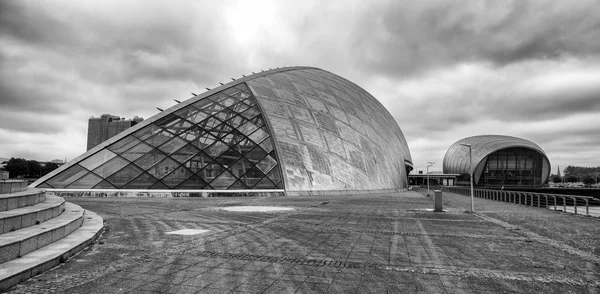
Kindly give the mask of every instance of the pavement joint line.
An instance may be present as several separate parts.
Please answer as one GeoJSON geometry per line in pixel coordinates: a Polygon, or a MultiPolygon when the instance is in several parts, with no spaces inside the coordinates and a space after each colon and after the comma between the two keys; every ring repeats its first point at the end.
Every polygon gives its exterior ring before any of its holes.
{"type": "Polygon", "coordinates": [[[360,230],[347,228],[335,227],[310,226],[302,225],[297,225],[293,226],[276,224],[275,226],[279,226],[289,228],[302,229],[313,232],[345,232],[370,233],[388,235],[422,236],[437,237],[450,237],[455,238],[497,240],[519,241],[528,242],[532,241],[531,238],[523,237],[517,237],[490,235],[461,234],[436,233],[420,232],[408,232],[385,230],[360,230]]]}
{"type": "Polygon", "coordinates": [[[301,258],[274,256],[259,255],[243,253],[230,253],[210,251],[203,251],[194,255],[211,258],[216,257],[230,259],[253,261],[261,261],[275,263],[285,263],[318,267],[357,268],[366,268],[390,271],[407,272],[434,275],[442,275],[462,277],[491,278],[533,282],[554,283],[581,286],[585,286],[600,287],[600,281],[592,279],[573,279],[558,275],[539,274],[531,273],[482,269],[474,269],[464,270],[460,269],[455,266],[447,266],[435,265],[432,267],[406,266],[399,266],[371,263],[348,262],[330,259],[321,259],[301,258]]]}
{"type": "Polygon", "coordinates": [[[573,247],[569,245],[537,234],[531,231],[519,226],[510,224],[501,220],[486,215],[475,213],[474,215],[509,230],[518,231],[518,233],[524,236],[528,239],[552,246],[565,252],[574,255],[576,255],[584,259],[597,264],[600,265],[600,257],[592,253],[581,250],[573,247]]]}

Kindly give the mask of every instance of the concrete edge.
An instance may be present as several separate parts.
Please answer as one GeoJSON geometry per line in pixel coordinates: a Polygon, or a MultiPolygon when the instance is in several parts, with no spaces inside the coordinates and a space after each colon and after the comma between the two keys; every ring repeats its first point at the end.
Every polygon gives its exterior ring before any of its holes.
{"type": "Polygon", "coordinates": [[[0,292],[4,292],[18,284],[54,267],[59,264],[66,262],[69,258],[90,245],[99,237],[103,230],[104,226],[102,217],[91,211],[85,210],[81,227],[74,231],[69,235],[64,238],[28,254],[18,259],[10,261],[0,265],[0,292]]]}
{"type": "Polygon", "coordinates": [[[58,211],[58,209],[53,209],[51,219],[39,224],[4,234],[4,239],[0,245],[0,249],[4,250],[4,254],[0,255],[1,262],[8,262],[12,260],[17,259],[66,237],[71,233],[79,228],[83,223],[85,210],[79,206],[68,202],[64,202],[64,211],[58,211]]]}

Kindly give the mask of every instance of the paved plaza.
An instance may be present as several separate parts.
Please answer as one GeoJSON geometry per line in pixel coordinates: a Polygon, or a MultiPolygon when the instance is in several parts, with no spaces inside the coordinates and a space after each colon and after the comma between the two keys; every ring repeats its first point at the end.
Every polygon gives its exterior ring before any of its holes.
{"type": "Polygon", "coordinates": [[[600,219],[476,198],[476,214],[469,213],[470,197],[444,193],[444,212],[432,212],[433,204],[422,189],[403,193],[301,197],[187,198],[66,198],[72,202],[97,213],[105,219],[106,230],[94,245],[65,263],[14,288],[13,293],[345,293],[600,293],[600,219]],[[248,208],[224,210],[236,206],[271,206],[258,212],[248,208]],[[290,210],[275,210],[271,207],[294,208],[290,210]]]}

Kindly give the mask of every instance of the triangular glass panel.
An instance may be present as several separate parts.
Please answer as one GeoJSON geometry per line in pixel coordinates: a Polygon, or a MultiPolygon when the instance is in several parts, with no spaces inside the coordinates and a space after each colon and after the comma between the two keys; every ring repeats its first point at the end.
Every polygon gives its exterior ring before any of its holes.
{"type": "Polygon", "coordinates": [[[251,107],[247,104],[243,102],[239,102],[235,104],[228,108],[237,113],[240,113],[246,110],[251,107]]]}
{"type": "Polygon", "coordinates": [[[123,152],[132,147],[140,142],[139,140],[132,136],[128,136],[114,143],[107,148],[109,150],[117,154],[119,154],[123,152]]]}
{"type": "Polygon", "coordinates": [[[243,154],[248,160],[256,164],[257,163],[261,161],[267,154],[262,148],[258,147],[256,147],[251,151],[247,153],[243,154]]]}
{"type": "Polygon", "coordinates": [[[265,127],[264,119],[263,119],[262,115],[259,115],[251,119],[251,122],[258,126],[258,127],[263,128],[265,127]]]}
{"type": "Polygon", "coordinates": [[[154,135],[162,130],[162,129],[155,125],[151,124],[152,125],[147,126],[144,128],[133,133],[133,137],[134,136],[142,140],[144,140],[154,135]]]}
{"type": "Polygon", "coordinates": [[[117,156],[92,171],[96,174],[105,179],[113,174],[122,168],[128,165],[129,163],[128,161],[122,158],[117,156]]]}
{"type": "Polygon", "coordinates": [[[214,143],[209,147],[204,150],[206,153],[214,158],[215,158],[229,148],[224,142],[220,141],[217,141],[214,143]]]}
{"type": "Polygon", "coordinates": [[[250,95],[251,91],[248,88],[245,83],[242,83],[235,85],[235,89],[236,88],[244,92],[245,92],[250,95]]]}
{"type": "Polygon", "coordinates": [[[264,178],[254,186],[251,188],[256,189],[272,189],[276,188],[276,185],[266,177],[264,178]]]}
{"type": "Polygon", "coordinates": [[[145,143],[141,142],[141,143],[131,148],[125,152],[120,155],[130,161],[134,161],[151,150],[153,149],[153,147],[145,143]]]}
{"type": "Polygon", "coordinates": [[[120,188],[124,185],[138,176],[144,171],[134,164],[131,164],[126,167],[120,170],[109,177],[105,179],[116,187],[120,188]]]}
{"type": "Polygon", "coordinates": [[[142,173],[142,174],[122,187],[124,189],[147,189],[154,185],[158,180],[147,173],[142,173]]]}
{"type": "Polygon", "coordinates": [[[266,174],[267,173],[275,166],[277,165],[277,161],[270,156],[268,155],[260,161],[257,165],[257,166],[262,172],[266,174]]]}
{"type": "Polygon", "coordinates": [[[103,180],[102,178],[91,172],[86,175],[82,177],[66,187],[68,189],[90,189],[103,180]]]}
{"type": "Polygon", "coordinates": [[[166,126],[170,125],[174,122],[182,119],[173,114],[169,114],[161,118],[154,122],[152,123],[160,127],[166,128],[166,126]]]}
{"type": "Polygon", "coordinates": [[[207,165],[212,161],[212,158],[201,152],[194,156],[184,164],[186,168],[190,169],[191,171],[195,173],[199,171],[207,165]]]}
{"type": "Polygon", "coordinates": [[[278,185],[278,189],[279,188],[282,186],[281,176],[279,168],[273,168],[267,175],[268,178],[274,183],[278,185]]]}
{"type": "Polygon", "coordinates": [[[208,99],[212,100],[214,102],[219,102],[229,97],[221,91],[221,92],[216,93],[208,97],[208,99]]]}
{"type": "Polygon", "coordinates": [[[183,166],[180,166],[167,175],[161,181],[171,188],[173,188],[181,183],[193,175],[193,173],[188,170],[183,166]]]}
{"type": "Polygon", "coordinates": [[[194,155],[198,153],[200,150],[190,144],[186,144],[185,146],[179,149],[169,156],[173,159],[181,163],[184,163],[194,155]]]}
{"type": "Polygon", "coordinates": [[[205,186],[206,188],[207,183],[196,175],[194,175],[189,178],[178,185],[175,189],[184,190],[197,190],[204,189],[205,186]]]}
{"type": "Polygon", "coordinates": [[[238,180],[227,189],[232,190],[239,190],[248,189],[248,188],[242,181],[238,180]]]}
{"type": "Polygon", "coordinates": [[[252,187],[258,183],[265,175],[257,167],[250,167],[246,172],[240,179],[242,181],[249,187],[252,187]]]}
{"type": "Polygon", "coordinates": [[[245,111],[241,113],[241,115],[248,119],[251,119],[255,117],[260,114],[260,112],[254,108],[250,108],[245,111]]]}
{"type": "Polygon", "coordinates": [[[52,187],[48,184],[45,182],[41,184],[36,187],[37,188],[54,188],[52,187]]]}
{"type": "Polygon", "coordinates": [[[156,190],[167,190],[170,188],[168,187],[163,183],[159,181],[160,182],[158,182],[149,188],[149,189],[156,190]]]}
{"type": "Polygon", "coordinates": [[[167,157],[147,170],[148,173],[157,178],[160,179],[179,167],[180,163],[177,162],[168,157],[167,157]]]}
{"type": "Polygon", "coordinates": [[[210,184],[214,189],[226,189],[233,184],[236,180],[236,178],[228,171],[224,171],[224,172],[212,181],[211,180],[210,184]]]}
{"type": "Polygon", "coordinates": [[[272,140],[270,138],[269,140],[265,140],[263,141],[259,144],[262,149],[269,153],[271,153],[273,150],[272,140]]]}
{"type": "Polygon", "coordinates": [[[227,149],[226,151],[221,154],[216,158],[215,157],[215,161],[224,166],[227,167],[234,164],[236,161],[242,157],[241,154],[236,151],[232,149],[227,149]]]}
{"type": "Polygon", "coordinates": [[[217,113],[225,109],[225,107],[217,103],[213,102],[214,103],[207,106],[203,109],[207,114],[212,115],[217,113]]]}
{"type": "Polygon", "coordinates": [[[209,106],[209,105],[213,105],[215,102],[205,97],[205,98],[202,99],[198,101],[193,104],[192,105],[192,106],[202,110],[203,109],[209,106]]]}
{"type": "Polygon", "coordinates": [[[115,187],[107,181],[105,180],[101,182],[100,183],[93,187],[93,189],[113,189],[117,188],[115,187]]]}
{"type": "Polygon", "coordinates": [[[233,148],[237,151],[242,154],[246,154],[256,146],[258,145],[252,141],[248,139],[243,139],[240,143],[236,144],[233,148]]]}
{"type": "Polygon", "coordinates": [[[137,164],[136,165],[145,170],[146,170],[152,166],[166,157],[166,155],[158,150],[159,149],[154,149],[133,163],[137,164]]]}
{"type": "Polygon", "coordinates": [[[207,118],[208,114],[192,106],[187,106],[173,113],[191,122],[197,123],[207,118]]]}
{"type": "Polygon", "coordinates": [[[175,136],[173,134],[165,130],[159,131],[156,135],[145,140],[145,142],[155,147],[156,147],[162,144],[170,139],[175,136]]]}
{"type": "Polygon", "coordinates": [[[241,158],[236,162],[232,165],[229,166],[229,170],[233,173],[232,174],[238,178],[240,178],[250,169],[255,165],[249,161],[245,158],[241,158]]]}
{"type": "Polygon", "coordinates": [[[177,150],[185,145],[186,145],[186,141],[182,139],[179,137],[174,137],[174,138],[158,147],[159,149],[167,154],[170,154],[177,150]]]}
{"type": "Polygon", "coordinates": [[[209,183],[223,172],[226,171],[224,167],[217,163],[210,163],[204,168],[198,172],[196,174],[201,178],[207,182],[209,183]]]}
{"type": "Polygon", "coordinates": [[[116,154],[106,149],[102,149],[102,150],[91,156],[80,162],[79,164],[89,170],[92,170],[96,168],[102,164],[116,156],[116,154]]]}
{"type": "Polygon", "coordinates": [[[255,99],[251,98],[246,99],[242,100],[242,103],[246,104],[249,107],[253,107],[253,109],[256,105],[255,99]]]}

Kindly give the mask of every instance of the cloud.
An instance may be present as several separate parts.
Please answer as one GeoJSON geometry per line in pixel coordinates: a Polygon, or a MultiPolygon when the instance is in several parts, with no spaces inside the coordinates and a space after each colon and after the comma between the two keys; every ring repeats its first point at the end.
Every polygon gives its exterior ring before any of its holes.
{"type": "Polygon", "coordinates": [[[453,1],[424,1],[407,3],[403,1],[378,2],[366,13],[359,16],[360,20],[353,28],[351,50],[357,65],[366,70],[388,75],[396,76],[464,62],[493,62],[497,67],[533,59],[553,59],[565,56],[582,56],[597,55],[600,49],[598,34],[600,11],[589,8],[594,5],[592,1],[559,2],[555,1],[483,1],[475,2],[453,1]]]}
{"type": "Polygon", "coordinates": [[[577,162],[600,165],[600,161],[586,150],[597,143],[598,132],[591,126],[600,114],[600,35],[600,14],[593,1],[491,1],[475,2],[453,1],[219,1],[142,1],[110,2],[25,1],[0,1],[0,122],[0,134],[9,139],[0,143],[4,156],[31,156],[39,159],[75,157],[85,150],[86,123],[89,116],[110,113],[124,117],[143,116],[147,118],[156,113],[155,107],[166,108],[204,89],[254,71],[282,66],[305,65],[323,68],[355,82],[380,100],[397,120],[406,137],[416,165],[436,160],[439,167],[447,147],[460,138],[481,134],[501,134],[519,136],[539,143],[554,161],[563,166],[577,162]]]}

